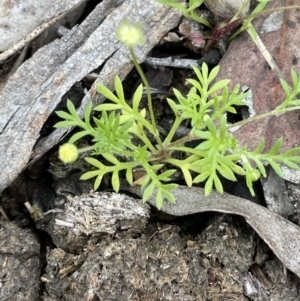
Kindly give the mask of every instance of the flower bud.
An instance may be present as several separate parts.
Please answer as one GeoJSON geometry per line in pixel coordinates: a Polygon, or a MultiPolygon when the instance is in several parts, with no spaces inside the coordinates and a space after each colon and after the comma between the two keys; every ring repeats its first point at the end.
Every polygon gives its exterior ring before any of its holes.
{"type": "Polygon", "coordinates": [[[66,164],[72,163],[76,161],[78,157],[79,151],[78,153],[78,148],[73,144],[69,143],[65,143],[59,147],[59,152],[58,156],[61,161],[66,164]]]}

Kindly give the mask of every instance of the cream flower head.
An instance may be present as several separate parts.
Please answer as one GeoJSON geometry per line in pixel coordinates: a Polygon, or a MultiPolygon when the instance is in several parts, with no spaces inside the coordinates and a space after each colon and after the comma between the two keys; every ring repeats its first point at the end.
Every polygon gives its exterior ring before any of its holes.
{"type": "Polygon", "coordinates": [[[65,143],[59,147],[59,155],[58,153],[59,158],[63,163],[67,164],[75,162],[78,158],[79,152],[77,147],[73,144],[69,143],[65,143]]]}
{"type": "Polygon", "coordinates": [[[143,45],[145,42],[144,32],[142,27],[140,23],[136,22],[138,23],[133,24],[131,23],[127,20],[122,20],[118,26],[116,30],[116,35],[117,39],[121,41],[122,43],[128,47],[132,47],[135,45],[143,45]]]}

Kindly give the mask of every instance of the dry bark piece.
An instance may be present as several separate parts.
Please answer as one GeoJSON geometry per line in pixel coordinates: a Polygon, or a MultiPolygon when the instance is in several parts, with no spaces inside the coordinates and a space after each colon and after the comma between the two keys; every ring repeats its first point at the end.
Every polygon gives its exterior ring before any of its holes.
{"type": "Polygon", "coordinates": [[[40,246],[36,239],[36,236],[29,230],[25,230],[17,227],[14,223],[0,221],[0,267],[1,265],[0,278],[1,283],[0,292],[1,300],[14,301],[27,301],[38,300],[40,293],[39,277],[40,277],[41,264],[39,259],[40,253],[40,246]]]}
{"type": "MultiPolygon", "coordinates": [[[[11,56],[16,53],[35,39],[32,45],[33,51],[36,51],[38,46],[41,46],[57,38],[57,30],[60,25],[68,23],[72,28],[84,10],[85,4],[85,0],[65,0],[59,1],[57,0],[48,7],[49,3],[39,11],[35,19],[31,21],[31,18],[21,18],[17,12],[18,19],[16,29],[13,29],[13,38],[12,43],[8,43],[5,47],[11,46],[2,53],[0,55],[0,63],[2,63],[11,56]],[[46,14],[46,21],[42,23],[41,20],[43,20],[46,14]],[[25,37],[20,41],[18,40],[25,35],[25,37]],[[35,28],[35,24],[40,26],[35,28]],[[40,36],[43,32],[44,36],[40,36]]],[[[21,6],[17,3],[11,8],[11,12],[15,12],[19,10],[25,11],[28,15],[32,9],[35,12],[30,14],[34,16],[36,9],[30,5],[30,1],[26,1],[25,8],[23,2],[21,6]]],[[[14,23],[14,16],[9,13],[8,12],[10,24],[14,23]]],[[[3,26],[6,28],[10,26],[3,26]]],[[[10,36],[8,32],[8,39],[10,36]]]]}
{"type": "MultiPolygon", "coordinates": [[[[141,2],[137,0],[125,1],[120,6],[120,1],[113,1],[107,0],[101,2],[89,16],[77,27],[72,29],[68,35],[59,40],[53,42],[37,51],[33,57],[25,62],[8,82],[0,95],[1,104],[0,113],[0,165],[1,169],[0,184],[0,191],[6,188],[26,166],[32,154],[32,149],[39,136],[40,130],[63,96],[73,85],[99,66],[104,64],[102,71],[99,76],[99,82],[111,88],[117,73],[122,79],[130,72],[132,65],[128,50],[117,41],[114,35],[116,26],[124,17],[134,22],[140,21],[145,31],[147,40],[146,44],[137,50],[137,55],[140,61],[144,60],[148,52],[153,48],[169,29],[177,25],[180,15],[176,10],[169,7],[150,0],[141,2]]],[[[66,129],[56,132],[60,134],[52,136],[41,147],[38,152],[39,157],[54,146],[66,132],[66,129]]],[[[97,102],[95,86],[94,85],[83,101],[83,106],[92,99],[97,102]]]]}
{"type": "Polygon", "coordinates": [[[268,208],[269,209],[285,218],[287,218],[293,214],[294,208],[290,201],[288,197],[287,187],[285,183],[285,180],[281,178],[276,174],[274,170],[270,168],[268,174],[267,179],[261,179],[262,186],[264,193],[265,200],[268,208]]]}
{"type": "Polygon", "coordinates": [[[16,1],[10,3],[6,0],[7,1],[2,1],[0,9],[0,51],[3,52],[23,38],[38,26],[49,8],[55,0],[30,1],[30,0],[20,2],[16,1]],[[30,18],[27,16],[30,15],[30,18]]]}
{"type": "Polygon", "coordinates": [[[73,197],[69,196],[69,200],[65,204],[65,209],[53,214],[50,221],[46,215],[46,221],[40,221],[38,227],[46,231],[51,235],[52,239],[56,246],[69,252],[78,252],[86,247],[91,237],[98,240],[102,236],[106,234],[115,234],[117,230],[133,232],[139,232],[145,227],[149,214],[149,209],[147,205],[125,195],[113,193],[97,192],[91,192],[88,194],[84,194],[80,196],[73,197]]]}

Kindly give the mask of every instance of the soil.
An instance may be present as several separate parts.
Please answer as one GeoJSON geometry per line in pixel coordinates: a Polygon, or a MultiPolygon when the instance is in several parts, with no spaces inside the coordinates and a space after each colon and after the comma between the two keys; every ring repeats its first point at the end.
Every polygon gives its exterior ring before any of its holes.
{"type": "MultiPolygon", "coordinates": [[[[111,192],[110,181],[105,179],[99,191],[93,192],[93,182],[79,180],[80,175],[88,168],[84,160],[79,160],[74,164],[66,166],[57,160],[57,146],[53,148],[23,172],[18,177],[1,195],[0,204],[1,213],[0,228],[1,245],[0,250],[0,300],[40,301],[77,300],[97,301],[124,300],[225,301],[235,300],[252,301],[289,301],[300,300],[299,292],[300,282],[297,276],[285,268],[266,244],[241,216],[209,212],[181,217],[168,215],[147,204],[142,203],[137,196],[125,191],[119,194],[111,192]]],[[[170,112],[165,101],[166,95],[171,94],[174,87],[185,93],[188,89],[184,82],[193,75],[190,69],[168,67],[155,69],[144,63],[143,68],[146,72],[151,87],[157,89],[154,104],[163,136],[168,130],[170,112]]],[[[157,57],[182,56],[191,59],[205,59],[213,67],[221,57],[221,46],[206,58],[201,49],[196,49],[192,40],[186,36],[178,43],[157,45],[149,55],[157,57]]],[[[235,184],[224,182],[227,192],[243,197],[261,205],[266,206],[261,182],[256,183],[256,198],[251,197],[242,178],[235,184]]],[[[299,226],[299,186],[285,181],[292,210],[285,216],[299,226]]],[[[91,85],[90,79],[86,78],[70,90],[59,105],[63,108],[67,98],[80,100],[91,85]]],[[[127,97],[131,98],[133,89],[139,84],[136,73],[133,69],[124,82],[127,97]]],[[[57,120],[53,113],[42,128],[41,136],[48,136],[57,120]]],[[[182,127],[183,134],[187,128],[182,127]]],[[[182,180],[179,175],[178,182],[182,180]]]]}

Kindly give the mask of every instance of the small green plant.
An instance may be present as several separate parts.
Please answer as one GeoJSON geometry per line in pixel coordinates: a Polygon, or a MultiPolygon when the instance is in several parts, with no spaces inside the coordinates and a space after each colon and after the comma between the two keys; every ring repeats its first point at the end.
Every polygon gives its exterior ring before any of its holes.
{"type": "MultiPolygon", "coordinates": [[[[87,135],[92,136],[92,144],[78,152],[92,151],[92,155],[84,159],[92,165],[92,170],[83,174],[81,179],[85,180],[95,178],[94,189],[98,188],[105,174],[111,174],[111,181],[114,191],[119,191],[121,173],[124,174],[129,184],[133,185],[133,170],[138,167],[142,167],[145,171],[145,176],[140,180],[143,191],[143,200],[147,201],[152,194],[156,193],[156,204],[159,209],[162,205],[164,197],[172,203],[176,203],[171,191],[179,185],[172,182],[172,176],[178,169],[182,171],[187,185],[191,187],[194,183],[205,182],[205,195],[209,195],[214,186],[218,192],[223,193],[223,187],[219,176],[236,182],[235,174],[245,175],[248,188],[254,194],[252,183],[262,176],[266,177],[266,172],[264,164],[269,163],[280,177],[283,173],[279,164],[284,164],[293,169],[298,169],[300,147],[280,153],[283,139],[279,138],[271,150],[263,154],[264,146],[263,138],[254,151],[249,150],[247,145],[241,146],[228,129],[234,126],[245,124],[252,121],[274,115],[279,115],[292,110],[300,109],[300,99],[296,98],[300,90],[300,79],[294,70],[291,73],[293,85],[292,89],[282,78],[281,83],[286,96],[282,104],[270,112],[255,116],[232,125],[227,125],[226,112],[236,113],[236,107],[245,105],[244,99],[248,94],[240,92],[239,84],[230,92],[228,87],[230,80],[226,79],[214,82],[219,70],[218,66],[209,71],[207,65],[203,63],[202,70],[194,68],[196,79],[188,79],[192,87],[187,95],[182,95],[180,91],[173,89],[177,100],[167,99],[168,103],[174,114],[174,122],[167,136],[162,139],[155,123],[149,86],[137,62],[133,49],[136,41],[142,42],[140,24],[131,25],[127,22],[123,22],[117,32],[117,36],[121,41],[126,40],[123,34],[137,30],[136,34],[129,36],[138,38],[127,44],[135,64],[147,88],[148,102],[148,111],[139,108],[143,92],[142,83],[135,91],[131,106],[125,99],[121,79],[116,75],[115,82],[115,94],[103,85],[97,85],[97,91],[110,101],[96,106],[93,110],[101,113],[99,118],[96,114],[91,119],[92,103],[87,104],[84,114],[84,120],[80,119],[70,99],[67,103],[68,112],[60,111],[55,113],[64,120],[54,125],[58,128],[62,127],[77,126],[78,130],[70,139],[68,143],[73,144],[78,140],[87,135]],[[175,141],[175,135],[178,128],[183,121],[189,121],[191,133],[175,141]],[[172,156],[175,151],[185,152],[185,157],[179,159],[172,156]],[[186,143],[193,140],[198,143],[194,148],[187,146],[186,143]],[[132,142],[138,138],[139,143],[132,142]],[[148,112],[151,118],[146,118],[148,112]],[[124,26],[130,27],[125,30],[124,26]]],[[[73,151],[68,146],[67,151],[73,151]]],[[[67,153],[67,158],[73,157],[67,153]]]]}
{"type": "MultiPolygon", "coordinates": [[[[231,19],[220,23],[213,29],[211,34],[208,38],[208,42],[205,48],[207,50],[213,48],[218,41],[222,36],[238,26],[238,25],[242,24],[242,26],[235,32],[231,35],[230,40],[232,39],[242,32],[247,30],[255,43],[257,34],[254,28],[251,23],[253,19],[257,17],[265,14],[269,14],[276,11],[285,10],[295,9],[300,7],[299,5],[292,5],[267,9],[264,7],[272,0],[257,0],[257,5],[249,15],[243,16],[242,15],[245,8],[249,4],[250,0],[246,0],[237,11],[231,19]]],[[[206,20],[202,18],[196,13],[196,9],[202,5],[205,1],[203,0],[189,0],[187,4],[178,3],[176,0],[155,0],[155,1],[175,8],[179,10],[185,17],[193,20],[206,26],[211,29],[212,27],[210,23],[206,20]]],[[[206,1],[211,6],[214,7],[214,5],[222,5],[221,2],[215,2],[214,0],[206,1]]]]}
{"type": "Polygon", "coordinates": [[[186,17],[194,20],[197,22],[207,26],[207,27],[211,28],[210,24],[207,20],[202,18],[196,14],[195,10],[200,6],[203,4],[204,0],[189,0],[188,3],[187,7],[183,4],[179,3],[174,0],[154,0],[157,2],[168,5],[177,9],[181,11],[182,15],[186,17]]]}

